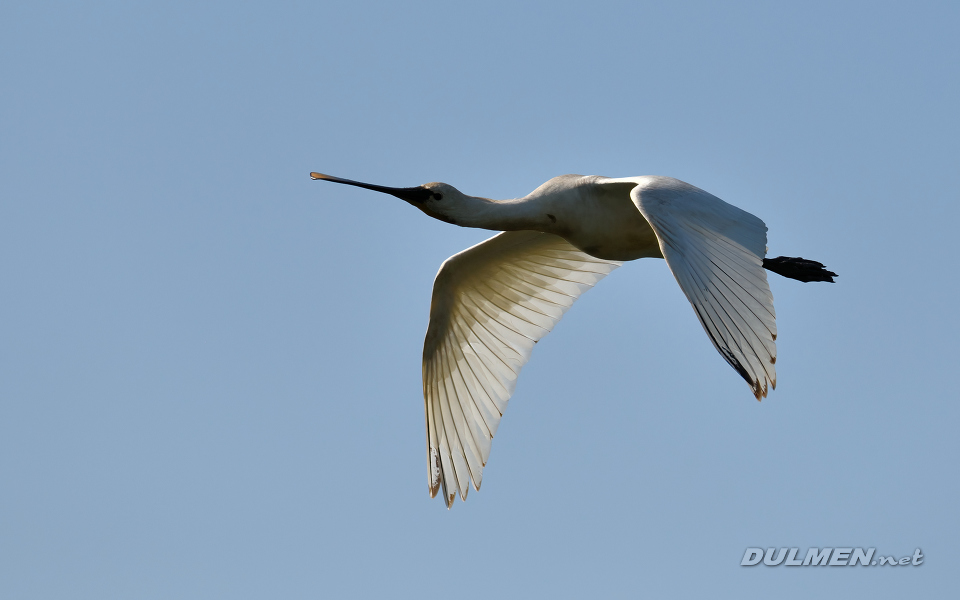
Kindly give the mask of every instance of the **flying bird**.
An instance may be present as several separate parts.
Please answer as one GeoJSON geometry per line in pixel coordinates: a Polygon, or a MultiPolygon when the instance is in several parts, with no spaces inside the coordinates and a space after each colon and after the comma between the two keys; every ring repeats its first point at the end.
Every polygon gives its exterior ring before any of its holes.
{"type": "Polygon", "coordinates": [[[523,198],[501,201],[466,195],[448,184],[437,182],[403,188],[375,185],[313,172],[311,178],[364,188],[398,197],[432,217],[459,226],[502,232],[445,260],[436,276],[423,352],[422,372],[427,436],[428,487],[432,498],[441,490],[448,509],[457,494],[465,501],[470,483],[479,491],[492,440],[521,371],[536,343],[549,332],[578,297],[625,261],[647,258],[664,258],[717,351],[747,382],[758,401],[776,386],[776,327],[774,305],[764,269],[804,282],[832,280],[837,275],[815,261],[788,257],[766,258],[766,226],[760,219],[692,185],[673,178],[657,176],[619,178],[573,175],[554,177],[523,198]]]}

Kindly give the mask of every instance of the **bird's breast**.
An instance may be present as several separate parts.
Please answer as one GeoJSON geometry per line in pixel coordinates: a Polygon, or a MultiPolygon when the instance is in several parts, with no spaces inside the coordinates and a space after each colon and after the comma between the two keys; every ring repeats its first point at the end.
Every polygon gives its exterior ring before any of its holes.
{"type": "Polygon", "coordinates": [[[558,221],[555,232],[582,251],[594,257],[606,260],[627,261],[650,257],[662,258],[658,240],[652,228],[633,203],[628,194],[594,194],[557,216],[558,221]]]}

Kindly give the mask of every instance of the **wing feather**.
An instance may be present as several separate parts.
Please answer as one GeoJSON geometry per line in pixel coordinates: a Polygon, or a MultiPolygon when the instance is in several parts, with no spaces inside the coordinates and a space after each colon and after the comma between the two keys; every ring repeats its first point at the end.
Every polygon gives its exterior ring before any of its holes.
{"type": "Polygon", "coordinates": [[[671,178],[637,178],[630,197],[654,230],[659,241],[661,252],[715,347],[748,383],[758,400],[767,395],[768,388],[776,388],[776,326],[773,299],[762,264],[766,249],[766,226],[760,219],[698,188],[671,178]]]}
{"type": "Polygon", "coordinates": [[[579,296],[622,263],[597,259],[580,251],[558,236],[532,231],[503,232],[448,259],[440,269],[434,285],[429,324],[424,345],[423,378],[427,433],[428,485],[432,497],[442,488],[445,502],[449,508],[458,492],[465,501],[470,481],[479,489],[493,438],[522,368],[529,359],[534,344],[550,331],[579,296]]]}

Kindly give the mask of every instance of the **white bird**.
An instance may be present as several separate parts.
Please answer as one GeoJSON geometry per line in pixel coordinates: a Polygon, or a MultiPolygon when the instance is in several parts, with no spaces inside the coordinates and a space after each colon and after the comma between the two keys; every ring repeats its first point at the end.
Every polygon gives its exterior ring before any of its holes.
{"type": "Polygon", "coordinates": [[[432,217],[461,226],[503,231],[445,260],[435,279],[422,365],[427,435],[428,487],[432,498],[442,486],[445,503],[450,508],[458,491],[465,501],[471,480],[478,491],[495,432],[534,344],[550,331],[579,296],[624,262],[641,258],[664,258],[718,352],[746,380],[758,401],[776,386],[776,324],[772,297],[764,268],[801,281],[832,281],[833,274],[816,261],[783,257],[766,260],[766,226],[760,219],[696,187],[673,178],[654,176],[619,178],[567,175],[551,179],[523,198],[501,201],[465,195],[448,184],[436,182],[408,188],[384,187],[313,172],[311,178],[362,187],[399,197],[432,217]]]}

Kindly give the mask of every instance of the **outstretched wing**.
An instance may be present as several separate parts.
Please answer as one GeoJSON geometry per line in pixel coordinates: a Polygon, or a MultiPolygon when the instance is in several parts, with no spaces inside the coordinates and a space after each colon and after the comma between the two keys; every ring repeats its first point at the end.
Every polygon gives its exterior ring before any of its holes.
{"type": "Polygon", "coordinates": [[[631,192],[631,198],[657,234],[663,256],[716,348],[747,382],[758,400],[767,395],[768,387],[776,388],[776,327],[773,300],[762,263],[766,250],[766,226],[760,219],[698,188],[673,178],[637,178],[638,184],[631,192]]]}
{"type": "Polygon", "coordinates": [[[450,507],[458,490],[465,501],[470,479],[479,490],[492,439],[523,366],[528,360],[534,344],[549,332],[572,304],[584,292],[622,263],[592,258],[556,235],[531,231],[503,232],[444,261],[435,281],[423,357],[423,383],[426,415],[429,489],[432,498],[442,485],[445,503],[450,507]]]}

